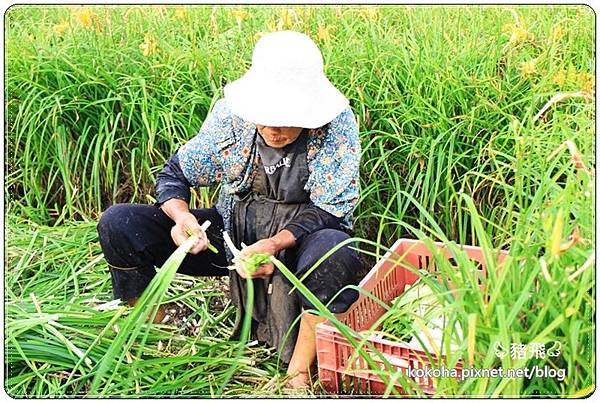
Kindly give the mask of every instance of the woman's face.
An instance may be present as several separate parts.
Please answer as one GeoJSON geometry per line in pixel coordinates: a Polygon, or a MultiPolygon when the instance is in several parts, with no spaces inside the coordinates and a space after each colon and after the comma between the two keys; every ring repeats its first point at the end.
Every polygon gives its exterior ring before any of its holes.
{"type": "Polygon", "coordinates": [[[302,128],[296,127],[272,127],[268,126],[256,125],[258,131],[264,140],[266,144],[270,147],[277,148],[281,148],[285,146],[294,142],[299,136],[302,131],[302,128]]]}

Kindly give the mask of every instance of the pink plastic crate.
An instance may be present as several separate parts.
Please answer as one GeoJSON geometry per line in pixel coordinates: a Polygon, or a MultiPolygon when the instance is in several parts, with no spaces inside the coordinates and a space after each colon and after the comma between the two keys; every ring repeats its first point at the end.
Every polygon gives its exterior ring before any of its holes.
{"type": "MultiPolygon", "coordinates": [[[[383,394],[388,387],[377,375],[370,373],[368,364],[359,354],[354,354],[354,349],[347,339],[328,321],[317,326],[316,333],[318,369],[320,382],[329,393],[338,394],[346,393],[368,395],[383,394]]],[[[431,252],[423,242],[409,239],[399,239],[361,282],[359,286],[388,304],[403,292],[406,285],[414,284],[420,276],[412,272],[407,267],[435,272],[434,260],[431,252]],[[400,264],[396,262],[399,256],[403,257],[400,264]]],[[[396,370],[401,369],[405,374],[409,367],[417,369],[432,365],[426,352],[403,343],[390,341],[380,336],[373,335],[368,338],[369,343],[382,354],[396,370]]],[[[361,294],[358,300],[343,314],[337,318],[358,332],[369,329],[377,319],[384,314],[385,309],[371,299],[361,294]]],[[[480,288],[487,273],[484,257],[480,247],[464,246],[462,248],[472,260],[476,261],[480,274],[480,288]]],[[[427,395],[435,393],[434,379],[427,378],[413,379],[427,395]]],[[[453,258],[452,253],[441,243],[435,243],[436,247],[449,259],[453,258]]],[[[508,253],[502,250],[499,256],[499,263],[503,262],[508,253]]],[[[398,382],[395,389],[400,393],[405,393],[398,382]]],[[[374,352],[369,352],[370,356],[375,360],[379,360],[374,352]]],[[[431,356],[436,362],[438,358],[432,351],[431,356]]],[[[461,371],[462,366],[459,362],[456,370],[461,371]]]]}

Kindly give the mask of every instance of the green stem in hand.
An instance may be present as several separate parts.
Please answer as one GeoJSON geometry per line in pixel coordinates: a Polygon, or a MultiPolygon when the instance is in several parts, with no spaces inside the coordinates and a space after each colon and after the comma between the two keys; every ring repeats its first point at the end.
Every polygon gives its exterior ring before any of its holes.
{"type": "Polygon", "coordinates": [[[270,255],[263,253],[257,253],[242,259],[244,266],[246,271],[251,274],[255,272],[261,265],[270,263],[270,255]]]}
{"type": "MultiPolygon", "coordinates": [[[[206,240],[208,241],[207,246],[210,251],[216,254],[218,254],[218,251],[216,247],[210,243],[210,241],[206,240]]],[[[188,229],[186,232],[188,236],[193,236],[193,232],[192,231],[188,229]]]]}

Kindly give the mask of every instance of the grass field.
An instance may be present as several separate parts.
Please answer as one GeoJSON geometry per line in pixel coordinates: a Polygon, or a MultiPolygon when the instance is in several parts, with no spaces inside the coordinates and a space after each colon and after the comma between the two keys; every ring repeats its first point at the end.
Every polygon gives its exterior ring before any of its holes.
{"type": "MultiPolygon", "coordinates": [[[[158,395],[162,396],[277,395],[282,393],[276,377],[282,374],[273,351],[250,345],[237,360],[238,344],[227,341],[234,315],[231,308],[210,309],[222,295],[215,283],[178,275],[166,292],[166,299],[189,305],[198,324],[195,335],[181,329],[145,325],[101,377],[98,368],[133,311],[118,307],[97,308],[112,299],[108,274],[94,227],[102,211],[114,202],[153,202],[154,177],[166,159],[197,132],[208,110],[222,95],[222,87],[248,69],[254,43],[265,32],[291,28],[309,34],[322,49],[329,78],[349,99],[358,120],[362,145],[361,198],[355,213],[356,235],[373,243],[361,243],[376,259],[399,237],[443,241],[460,256],[457,244],[481,245],[491,261],[498,248],[511,252],[505,266],[491,273],[483,292],[474,292],[472,263],[465,258],[459,273],[440,259],[439,270],[457,286],[457,293],[438,293],[451,314],[469,336],[449,358],[478,368],[547,366],[567,369],[565,378],[439,380],[438,396],[585,396],[595,389],[595,130],[595,20],[592,8],[581,6],[297,6],[293,7],[133,6],[12,6],[5,15],[5,333],[6,391],[14,397],[158,395]],[[502,359],[493,354],[495,344],[562,343],[559,357],[502,359]],[[231,380],[226,379],[234,362],[237,366],[231,380]]],[[[193,206],[212,205],[216,189],[196,189],[193,206]]]]}

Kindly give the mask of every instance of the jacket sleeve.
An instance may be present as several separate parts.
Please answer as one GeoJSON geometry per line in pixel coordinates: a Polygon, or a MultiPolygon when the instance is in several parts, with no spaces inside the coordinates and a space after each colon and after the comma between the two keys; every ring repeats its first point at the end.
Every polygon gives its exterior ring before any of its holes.
{"type": "Polygon", "coordinates": [[[232,123],[231,115],[225,105],[224,100],[220,100],[215,105],[211,112],[208,114],[197,135],[180,148],[178,152],[179,165],[184,176],[193,187],[209,186],[220,182],[223,175],[222,165],[218,147],[218,143],[226,134],[231,132],[232,123]]]}
{"type": "Polygon", "coordinates": [[[157,201],[156,205],[160,205],[172,198],[183,200],[189,203],[190,199],[190,189],[191,185],[183,173],[179,164],[178,154],[176,153],[166,162],[161,172],[157,175],[156,184],[157,201]]]}
{"type": "Polygon", "coordinates": [[[309,145],[308,152],[310,174],[305,189],[310,192],[310,198],[314,205],[337,218],[343,218],[345,226],[351,227],[351,214],[359,199],[359,165],[361,152],[358,128],[353,114],[350,108],[347,108],[327,126],[320,139],[309,145]]]}

